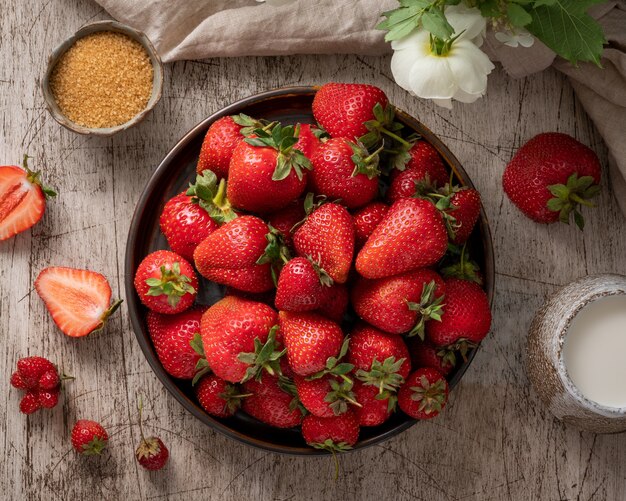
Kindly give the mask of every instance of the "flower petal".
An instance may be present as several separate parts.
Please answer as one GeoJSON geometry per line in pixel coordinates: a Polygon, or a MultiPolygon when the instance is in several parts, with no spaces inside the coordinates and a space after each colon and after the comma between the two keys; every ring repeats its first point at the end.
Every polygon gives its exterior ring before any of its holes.
{"type": "Polygon", "coordinates": [[[448,63],[448,57],[427,56],[429,57],[419,58],[414,61],[409,74],[409,82],[411,90],[419,97],[434,99],[446,99],[452,97],[458,88],[456,81],[448,63]]]}
{"type": "Polygon", "coordinates": [[[445,12],[446,18],[454,29],[456,34],[463,32],[460,38],[474,41],[478,45],[482,44],[483,37],[486,31],[486,20],[477,8],[468,8],[462,2],[461,4],[446,7],[445,12]]]}
{"type": "Polygon", "coordinates": [[[460,58],[471,60],[472,64],[482,73],[488,74],[496,67],[489,59],[487,55],[472,43],[467,40],[458,40],[453,45],[449,57],[460,58]]]}
{"type": "Polygon", "coordinates": [[[409,80],[409,75],[413,64],[416,59],[426,57],[429,53],[429,34],[422,29],[412,34],[397,41],[392,41],[392,47],[394,50],[390,65],[393,77],[398,85],[408,91],[412,91],[409,80]]]}

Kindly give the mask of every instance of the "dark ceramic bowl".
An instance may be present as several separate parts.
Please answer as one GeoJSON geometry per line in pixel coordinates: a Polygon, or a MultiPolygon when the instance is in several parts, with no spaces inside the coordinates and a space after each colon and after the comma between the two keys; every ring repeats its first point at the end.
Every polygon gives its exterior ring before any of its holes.
{"type": "MultiPolygon", "coordinates": [[[[130,227],[125,257],[126,296],[130,317],[139,343],[150,365],[167,390],[190,412],[205,424],[232,438],[255,447],[281,453],[304,455],[326,454],[326,452],[307,447],[297,429],[282,430],[270,427],[241,412],[228,419],[218,419],[210,416],[196,403],[190,383],[173,378],[166,373],[158,359],[147,330],[145,317],[147,312],[134,291],[133,279],[138,265],[147,254],[168,246],[159,229],[159,216],[166,201],[183,190],[195,176],[195,167],[204,135],[211,124],[221,117],[240,113],[285,123],[312,122],[311,104],[316,91],[315,87],[295,87],[265,92],[236,102],[207,118],[186,134],[165,157],[148,182],[138,202],[130,227]]],[[[480,265],[485,277],[485,287],[491,303],[494,291],[494,259],[490,232],[485,212],[481,211],[480,219],[469,243],[472,255],[480,265]]],[[[414,130],[435,147],[461,183],[473,187],[467,174],[449,150],[436,136],[417,120],[398,109],[397,118],[409,128],[414,130]]],[[[358,449],[382,442],[417,423],[398,411],[383,425],[372,428],[362,428],[360,439],[353,449],[358,449]]],[[[221,287],[204,282],[199,301],[204,304],[211,304],[221,298],[221,287]]],[[[473,351],[467,361],[458,367],[449,379],[450,386],[455,387],[474,357],[473,351]]]]}

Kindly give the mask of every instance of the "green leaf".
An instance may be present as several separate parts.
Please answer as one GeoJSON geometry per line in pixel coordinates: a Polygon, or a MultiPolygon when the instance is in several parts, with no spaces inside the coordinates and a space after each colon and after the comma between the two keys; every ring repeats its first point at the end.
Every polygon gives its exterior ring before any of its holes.
{"type": "Polygon", "coordinates": [[[447,20],[442,10],[437,8],[432,8],[423,13],[421,20],[423,28],[428,31],[437,38],[447,39],[453,35],[454,29],[447,20]]]}
{"type": "Polygon", "coordinates": [[[483,17],[490,18],[497,18],[501,16],[500,5],[499,0],[484,0],[477,5],[483,17]]]}
{"type": "Polygon", "coordinates": [[[532,17],[532,22],[526,26],[527,30],[560,56],[568,60],[575,65],[580,61],[591,61],[599,66],[603,45],[606,41],[600,25],[592,18],[586,12],[589,7],[602,2],[604,0],[556,0],[552,3],[545,2],[536,2],[530,13],[532,17]]]}
{"type": "Polygon", "coordinates": [[[403,38],[408,35],[416,28],[420,25],[423,13],[433,5],[427,0],[405,0],[400,2],[401,6],[397,9],[390,11],[384,12],[383,16],[387,18],[377,25],[376,28],[382,30],[388,31],[384,39],[388,42],[403,38]]]}
{"type": "Polygon", "coordinates": [[[507,6],[507,16],[511,24],[516,27],[522,27],[526,26],[532,22],[533,18],[524,8],[519,5],[515,3],[509,3],[507,6]]]}

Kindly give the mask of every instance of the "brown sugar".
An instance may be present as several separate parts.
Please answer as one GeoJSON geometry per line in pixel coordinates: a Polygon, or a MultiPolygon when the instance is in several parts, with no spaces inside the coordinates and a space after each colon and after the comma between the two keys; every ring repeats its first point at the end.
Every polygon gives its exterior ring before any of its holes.
{"type": "Polygon", "coordinates": [[[121,33],[107,31],[92,34],[77,40],[60,58],[51,74],[50,87],[53,95],[62,113],[70,120],[80,125],[91,128],[113,127],[129,121],[146,107],[152,91],[153,69],[149,56],[140,43],[121,33]]]}

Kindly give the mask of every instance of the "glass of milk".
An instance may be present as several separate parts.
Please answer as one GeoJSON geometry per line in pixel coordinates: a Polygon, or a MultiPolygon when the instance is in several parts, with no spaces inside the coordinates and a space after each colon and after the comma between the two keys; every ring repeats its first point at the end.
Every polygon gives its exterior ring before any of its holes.
{"type": "Polygon", "coordinates": [[[586,277],[571,283],[557,291],[536,314],[529,332],[527,350],[527,365],[529,378],[544,403],[556,417],[576,427],[600,433],[626,431],[626,276],[605,274],[586,277]]]}

